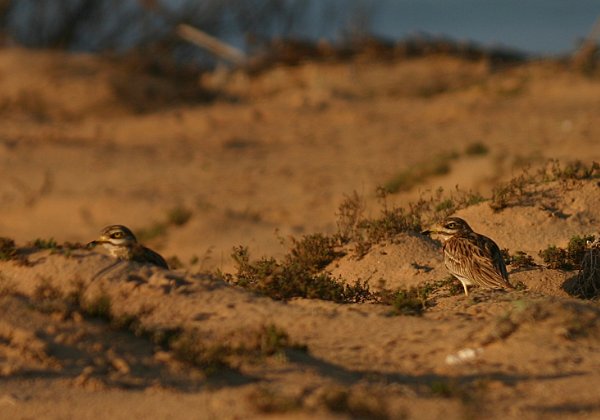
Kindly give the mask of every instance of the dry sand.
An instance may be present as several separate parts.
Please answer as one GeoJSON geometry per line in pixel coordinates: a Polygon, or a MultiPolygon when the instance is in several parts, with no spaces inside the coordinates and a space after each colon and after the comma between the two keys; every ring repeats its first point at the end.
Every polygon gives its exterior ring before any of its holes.
{"type": "MultiPolygon", "coordinates": [[[[209,272],[232,271],[231,248],[247,244],[253,257],[282,255],[290,244],[289,235],[336,232],[336,208],[355,190],[365,199],[369,216],[380,212],[375,190],[401,172],[447,152],[457,154],[448,172],[388,198],[387,206],[400,205],[436,190],[471,189],[489,197],[492,187],[519,174],[525,164],[540,165],[548,159],[600,161],[600,82],[545,61],[497,71],[482,63],[441,56],[409,60],[305,64],[293,68],[277,67],[251,78],[240,73],[223,80],[207,75],[203,83],[223,90],[232,99],[194,105],[176,104],[144,113],[135,112],[116,95],[114,78],[124,78],[122,68],[96,57],[12,49],[0,51],[1,182],[0,233],[22,245],[37,238],[87,242],[106,224],[121,223],[146,234],[144,242],[167,257],[178,256],[184,267],[170,271],[124,264],[103,276],[94,276],[113,261],[101,253],[80,249],[65,253],[29,248],[26,265],[0,260],[0,418],[539,418],[591,418],[600,416],[600,309],[597,302],[570,297],[563,287],[577,272],[542,268],[512,271],[511,282],[522,282],[529,290],[506,293],[475,290],[470,298],[441,292],[432,297],[423,316],[390,316],[390,307],[374,303],[340,304],[313,299],[271,300],[226,283],[209,272]],[[245,354],[229,355],[228,368],[178,360],[176,348],[163,345],[174,332],[216,353],[246,346],[245,354]],[[287,333],[289,347],[266,357],[263,338],[275,335],[272,325],[287,333]],[[467,146],[484,143],[490,151],[482,155],[466,155],[467,146]],[[189,222],[174,224],[173,209],[190,211],[189,222]],[[112,323],[85,315],[78,305],[113,319],[112,323]],[[80,301],[64,307],[68,295],[80,301]]],[[[457,211],[474,229],[495,239],[502,248],[525,251],[541,262],[537,252],[551,244],[565,246],[571,237],[600,231],[600,185],[597,180],[544,183],[534,201],[494,213],[486,201],[457,211]]],[[[347,255],[333,262],[327,270],[349,281],[368,280],[372,287],[408,287],[446,278],[438,244],[419,235],[403,234],[373,246],[362,259],[347,255]]],[[[141,83],[133,73],[130,83],[141,83]]]]}

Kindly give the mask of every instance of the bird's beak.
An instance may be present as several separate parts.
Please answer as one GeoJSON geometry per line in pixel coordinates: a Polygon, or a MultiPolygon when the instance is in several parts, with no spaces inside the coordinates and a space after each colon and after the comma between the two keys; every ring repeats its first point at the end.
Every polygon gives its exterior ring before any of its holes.
{"type": "Polygon", "coordinates": [[[108,242],[107,238],[104,236],[102,236],[96,240],[89,242],[86,246],[86,248],[90,249],[108,242]]]}
{"type": "Polygon", "coordinates": [[[429,235],[439,233],[440,229],[440,228],[437,224],[432,226],[422,231],[421,232],[422,235],[429,235]]]}

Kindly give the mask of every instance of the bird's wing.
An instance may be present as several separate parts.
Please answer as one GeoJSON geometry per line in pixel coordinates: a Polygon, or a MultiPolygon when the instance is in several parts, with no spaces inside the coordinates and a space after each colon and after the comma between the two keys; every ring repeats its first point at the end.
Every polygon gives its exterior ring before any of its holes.
{"type": "Polygon", "coordinates": [[[134,260],[140,263],[152,264],[166,269],[169,269],[168,265],[164,258],[161,255],[150,249],[140,245],[136,251],[134,260]]]}
{"type": "Polygon", "coordinates": [[[508,281],[508,274],[498,246],[490,239],[482,235],[475,234],[473,235],[454,237],[447,241],[444,247],[445,259],[446,266],[453,275],[471,280],[475,284],[490,288],[497,288],[512,287],[508,281]]]}

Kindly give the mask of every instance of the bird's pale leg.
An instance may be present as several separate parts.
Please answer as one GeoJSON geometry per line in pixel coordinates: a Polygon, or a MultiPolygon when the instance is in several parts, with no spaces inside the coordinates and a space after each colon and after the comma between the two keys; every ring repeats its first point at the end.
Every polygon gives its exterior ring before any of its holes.
{"type": "Polygon", "coordinates": [[[467,284],[463,282],[461,282],[463,286],[465,293],[465,294],[468,298],[469,294],[467,284]]]}

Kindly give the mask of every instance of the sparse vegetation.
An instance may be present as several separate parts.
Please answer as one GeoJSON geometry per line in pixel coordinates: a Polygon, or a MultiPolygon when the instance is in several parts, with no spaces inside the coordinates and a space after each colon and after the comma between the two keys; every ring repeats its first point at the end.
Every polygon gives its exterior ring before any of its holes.
{"type": "Polygon", "coordinates": [[[110,296],[106,291],[101,291],[95,296],[89,300],[85,300],[83,303],[83,309],[86,314],[91,317],[95,317],[110,321],[111,317],[112,301],[110,296]]]}
{"type": "Polygon", "coordinates": [[[350,388],[334,386],[328,389],[322,394],[320,399],[322,404],[329,410],[335,413],[346,414],[354,418],[383,419],[381,420],[390,418],[389,410],[386,402],[383,397],[372,391],[364,389],[356,391],[350,388]]]}
{"type": "Polygon", "coordinates": [[[426,308],[428,292],[422,288],[412,287],[411,288],[392,291],[387,290],[379,293],[377,296],[380,303],[386,304],[392,306],[392,310],[389,315],[421,315],[426,308]]]}
{"type": "Polygon", "coordinates": [[[354,254],[360,258],[366,254],[373,244],[391,239],[397,235],[404,232],[418,234],[424,226],[444,218],[460,209],[476,204],[484,200],[482,196],[475,193],[462,191],[457,188],[450,196],[445,195],[443,189],[438,189],[430,198],[422,198],[415,202],[410,203],[405,207],[396,207],[390,208],[387,203],[388,191],[380,187],[377,191],[381,204],[381,211],[379,217],[373,218],[363,218],[364,203],[361,198],[355,193],[344,200],[338,209],[338,233],[334,236],[343,244],[354,243],[354,254]]]}
{"type": "Polygon", "coordinates": [[[583,298],[590,299],[597,298],[600,294],[600,239],[589,242],[581,263],[581,267],[579,272],[573,281],[569,288],[569,292],[573,295],[583,298]]]}
{"type": "Polygon", "coordinates": [[[523,251],[516,251],[515,254],[510,254],[508,249],[503,249],[502,254],[506,264],[511,266],[515,268],[528,268],[537,267],[538,265],[534,260],[532,256],[523,251]]]}
{"type": "Polygon", "coordinates": [[[177,206],[169,211],[167,215],[167,222],[171,225],[178,226],[182,226],[186,224],[191,218],[193,214],[191,210],[185,207],[181,206],[177,206]]]}
{"type": "Polygon", "coordinates": [[[566,249],[552,245],[538,253],[548,268],[555,269],[571,270],[576,269],[580,269],[587,249],[587,241],[594,241],[594,236],[590,235],[591,236],[575,236],[571,238],[566,249]]]}
{"type": "Polygon", "coordinates": [[[34,247],[40,249],[44,249],[57,250],[59,246],[57,242],[52,238],[48,239],[43,239],[39,238],[34,240],[31,244],[34,247]]]}
{"type": "Polygon", "coordinates": [[[564,187],[569,187],[567,183],[580,180],[600,178],[600,164],[592,162],[589,166],[580,161],[576,161],[563,165],[555,160],[551,160],[543,167],[534,173],[530,173],[526,167],[523,171],[523,173],[509,181],[494,188],[490,202],[490,207],[496,212],[508,207],[519,206],[529,206],[535,204],[536,200],[544,196],[544,192],[539,189],[539,186],[549,182],[558,181],[563,182],[564,187]]]}
{"type": "MultiPolygon", "coordinates": [[[[347,284],[340,279],[334,279],[326,272],[318,273],[318,265],[325,261],[322,246],[316,247],[317,255],[309,252],[313,245],[305,246],[296,241],[294,249],[298,251],[295,255],[288,254],[281,263],[272,258],[265,258],[255,261],[251,261],[246,247],[235,247],[232,256],[237,266],[237,274],[224,277],[226,281],[257,292],[275,299],[284,300],[296,297],[329,300],[339,303],[355,303],[365,301],[370,294],[367,282],[356,281],[353,285],[347,284]]],[[[309,241],[319,241],[314,236],[309,241]]]]}
{"type": "Polygon", "coordinates": [[[0,260],[11,260],[16,259],[18,255],[16,246],[14,240],[4,237],[0,237],[0,260]]]}
{"type": "Polygon", "coordinates": [[[384,184],[383,188],[389,193],[395,193],[409,190],[415,186],[424,182],[430,177],[444,175],[450,172],[451,168],[450,162],[458,157],[458,153],[453,152],[443,154],[433,157],[430,161],[424,162],[402,171],[397,174],[384,184]]]}
{"type": "Polygon", "coordinates": [[[146,228],[139,229],[136,234],[137,237],[140,242],[144,242],[152,240],[162,236],[166,235],[167,230],[168,226],[166,223],[161,222],[157,222],[146,228]]]}
{"type": "Polygon", "coordinates": [[[188,223],[194,213],[186,207],[178,206],[171,209],[166,213],[164,221],[156,222],[149,226],[138,230],[136,235],[139,241],[142,242],[149,241],[166,235],[169,227],[174,226],[180,227],[188,223]]]}
{"type": "Polygon", "coordinates": [[[216,342],[211,342],[203,337],[201,333],[195,330],[184,330],[170,339],[169,346],[178,358],[206,370],[210,373],[216,369],[224,367],[234,367],[244,362],[255,363],[273,355],[280,354],[289,349],[303,351],[307,350],[306,346],[292,342],[286,331],[272,324],[260,326],[256,329],[242,329],[232,332],[228,337],[224,337],[216,342]]]}
{"type": "Polygon", "coordinates": [[[480,156],[487,155],[489,152],[489,148],[484,143],[480,142],[475,142],[468,145],[465,150],[465,154],[469,156],[480,156]]]}
{"type": "Polygon", "coordinates": [[[417,316],[422,315],[429,305],[432,296],[441,290],[446,290],[450,296],[458,295],[463,293],[462,284],[452,276],[439,281],[429,282],[416,286],[405,289],[390,290],[386,289],[372,294],[371,300],[375,302],[391,306],[392,308],[390,315],[408,315],[417,316]]]}
{"type": "Polygon", "coordinates": [[[303,406],[301,398],[283,394],[280,390],[274,387],[261,386],[248,395],[248,401],[261,413],[273,414],[278,413],[284,413],[301,409],[303,406]]]}

